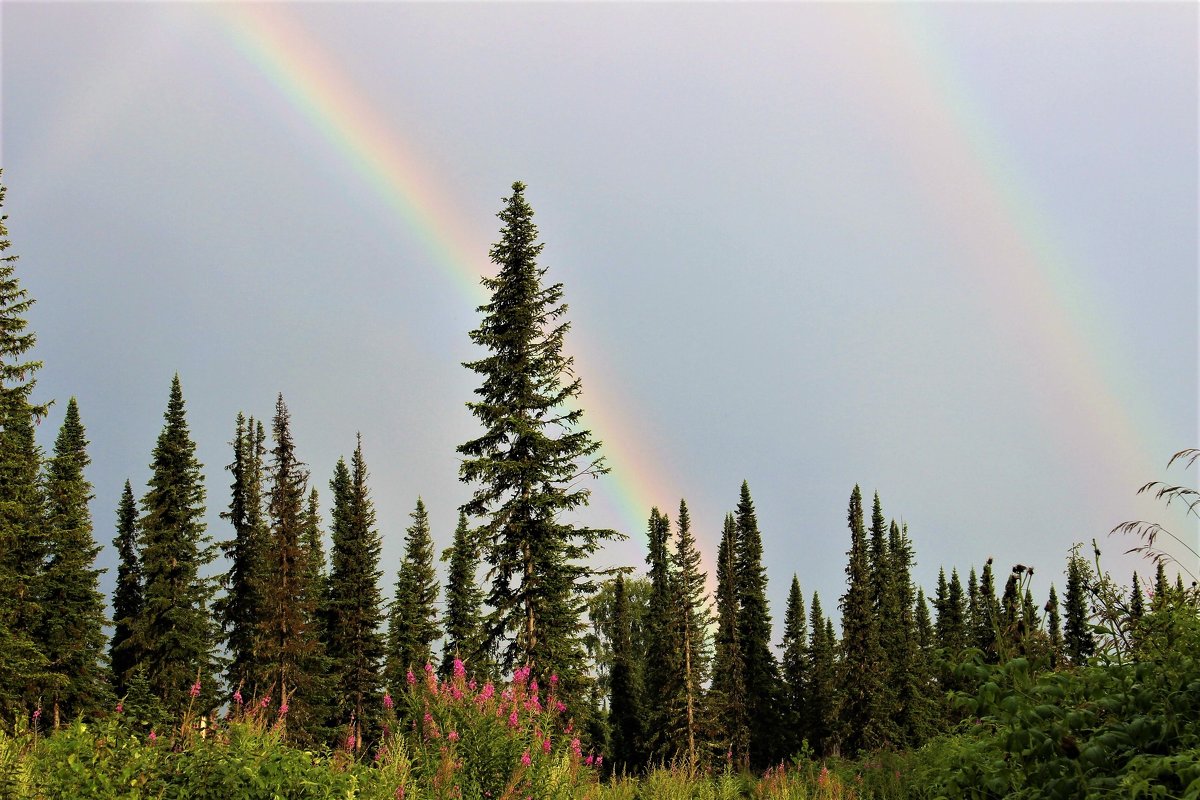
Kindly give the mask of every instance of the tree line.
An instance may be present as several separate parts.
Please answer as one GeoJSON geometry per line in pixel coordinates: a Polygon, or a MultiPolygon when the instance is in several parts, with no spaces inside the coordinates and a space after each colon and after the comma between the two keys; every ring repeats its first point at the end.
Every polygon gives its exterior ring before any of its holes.
{"type": "MultiPolygon", "coordinates": [[[[796,754],[823,755],[915,746],[956,721],[945,692],[966,687],[950,666],[973,652],[993,662],[1018,652],[1055,665],[1084,663],[1094,647],[1085,601],[1092,568],[1077,550],[1069,556],[1063,624],[1055,588],[1042,608],[1028,589],[1033,570],[1017,564],[999,593],[990,558],[979,574],[940,573],[932,604],[910,576],[915,556],[907,527],[886,519],[876,493],[868,522],[859,486],[851,492],[847,515],[849,541],[839,637],[816,592],[808,601],[793,575],[777,647],[768,602],[762,540],[748,483],[725,521],[716,560],[716,595],[712,599],[685,500],[673,520],[656,508],[649,513],[645,575],[596,573],[589,558],[618,532],[570,524],[567,513],[588,503],[586,479],[609,471],[578,405],[582,385],[563,346],[569,326],[561,283],[549,284],[524,184],[515,183],[498,216],[504,225],[490,255],[498,274],[482,280],[491,297],[470,337],[485,355],[464,365],[481,379],[469,408],[482,433],[459,447],[461,480],[471,489],[447,549],[447,585],[439,587],[428,513],[417,498],[389,602],[381,590],[380,543],[361,437],[328,479],[329,531],[324,531],[316,481],[299,456],[282,395],[269,422],[239,413],[233,424],[228,501],[222,501],[230,538],[215,543],[205,525],[206,491],[178,374],[171,381],[162,429],[150,457],[151,476],[140,499],[127,480],[116,513],[117,574],[110,622],[98,584],[88,449],[79,404],[71,397],[51,455],[41,452],[33,432],[49,408],[36,400],[35,336],[24,321],[33,300],[20,286],[12,254],[0,256],[0,715],[45,724],[106,715],[119,703],[163,725],[189,711],[252,702],[277,705],[290,741],[318,746],[351,741],[358,750],[379,738],[385,708],[427,663],[448,676],[461,659],[476,677],[501,676],[523,666],[573,700],[580,727],[624,771],[667,762],[761,767],[796,754]],[[209,575],[220,553],[226,571],[209,575]]],[[[1172,592],[1160,565],[1154,597],[1172,592]]],[[[1131,603],[1142,609],[1142,590],[1135,575],[1131,603]]],[[[0,254],[10,246],[0,217],[0,254]]]]}

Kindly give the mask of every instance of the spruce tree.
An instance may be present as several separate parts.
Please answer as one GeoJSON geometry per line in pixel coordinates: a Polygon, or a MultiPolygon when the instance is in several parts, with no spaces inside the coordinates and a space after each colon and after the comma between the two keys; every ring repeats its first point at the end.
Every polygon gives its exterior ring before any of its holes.
{"type": "Polygon", "coordinates": [[[739,631],[738,576],[736,556],[737,548],[737,526],[732,514],[728,514],[725,519],[717,560],[717,624],[712,684],[710,694],[710,719],[713,729],[710,739],[722,760],[744,767],[748,763],[749,729],[743,659],[739,631]]]}
{"type": "Polygon", "coordinates": [[[227,467],[232,475],[230,506],[221,515],[233,528],[233,538],[219,543],[230,565],[224,577],[224,595],[214,603],[214,613],[223,628],[228,661],[226,668],[226,687],[231,692],[249,689],[256,666],[255,648],[263,618],[263,593],[269,578],[263,574],[266,544],[265,531],[261,523],[261,455],[253,418],[248,421],[240,411],[236,419],[233,445],[234,459],[227,467]]]}
{"type": "Polygon", "coordinates": [[[1142,588],[1140,584],[1140,580],[1138,575],[1135,570],[1132,580],[1129,609],[1129,614],[1130,622],[1135,624],[1145,615],[1145,608],[1142,588]]]}
{"type": "Polygon", "coordinates": [[[1061,662],[1063,655],[1063,646],[1058,598],[1055,587],[1051,584],[1047,603],[1045,609],[1047,616],[1047,620],[1051,667],[1056,669],[1061,662]]]}
{"type": "Polygon", "coordinates": [[[885,664],[879,638],[879,626],[874,604],[869,546],[863,520],[863,512],[860,488],[856,485],[852,491],[847,516],[851,539],[846,570],[847,588],[841,600],[842,628],[843,681],[840,692],[841,702],[840,721],[844,730],[845,754],[850,755],[884,745],[888,739],[883,720],[876,716],[879,706],[877,698],[883,694],[885,664]]]}
{"type": "Polygon", "coordinates": [[[806,613],[804,599],[797,576],[794,573],[788,596],[783,633],[781,675],[785,693],[785,712],[783,716],[783,730],[786,737],[786,754],[799,752],[802,741],[809,736],[806,726],[805,714],[808,706],[809,658],[809,644],[806,613]]]}
{"type": "Polygon", "coordinates": [[[139,522],[144,590],[143,610],[135,629],[136,646],[142,657],[149,689],[160,700],[168,713],[178,714],[191,703],[190,689],[198,681],[201,687],[199,707],[210,708],[217,704],[214,680],[217,663],[212,649],[217,635],[208,610],[213,593],[213,582],[201,572],[213,559],[213,550],[203,522],[205,493],[202,471],[189,433],[180,381],[177,374],[172,381],[164,425],[153,452],[148,490],[141,502],[143,514],[139,522]]]}
{"type": "Polygon", "coordinates": [[[446,586],[445,636],[440,674],[448,677],[453,674],[453,663],[456,658],[465,661],[474,674],[488,674],[490,660],[484,650],[480,622],[482,599],[482,593],[476,579],[479,562],[479,552],[465,514],[460,512],[451,547],[442,552],[441,560],[449,562],[446,586]]]}
{"type": "Polygon", "coordinates": [[[1068,561],[1063,640],[1065,653],[1074,665],[1083,665],[1093,655],[1095,647],[1093,635],[1090,627],[1087,603],[1088,584],[1091,573],[1090,567],[1074,548],[1068,561]]]}
{"type": "Polygon", "coordinates": [[[623,576],[619,573],[615,580],[613,619],[613,646],[610,682],[610,705],[609,720],[613,769],[619,772],[638,772],[645,764],[645,755],[642,747],[645,737],[641,704],[641,688],[638,684],[631,638],[630,613],[623,576]]]}
{"type": "MultiPolygon", "coordinates": [[[[0,215],[0,654],[4,654],[0,676],[0,709],[5,720],[31,713],[42,688],[54,684],[56,676],[47,669],[47,659],[33,636],[42,614],[39,598],[39,585],[46,555],[43,497],[39,480],[42,454],[34,439],[34,427],[45,414],[48,406],[33,403],[32,396],[41,362],[27,358],[36,341],[35,333],[26,330],[25,316],[34,302],[15,275],[16,256],[5,254],[10,245],[6,223],[7,215],[0,215]]],[[[5,201],[5,188],[0,184],[0,209],[5,201]]]]}
{"type": "Polygon", "coordinates": [[[385,652],[385,644],[380,628],[384,618],[379,587],[381,538],[376,526],[376,516],[367,484],[367,471],[360,436],[351,459],[348,505],[338,516],[340,524],[332,530],[326,616],[327,657],[334,690],[335,720],[339,727],[357,719],[362,729],[373,732],[382,697],[382,669],[385,652]]]}
{"type": "Polygon", "coordinates": [[[836,645],[830,621],[824,616],[818,593],[814,591],[810,614],[810,654],[811,664],[809,673],[807,717],[805,725],[814,753],[824,756],[832,755],[837,745],[836,735],[839,709],[836,645]]]}
{"type": "Polygon", "coordinates": [[[994,662],[998,654],[998,641],[997,636],[1003,625],[1000,602],[997,597],[992,567],[993,559],[989,557],[986,561],[972,596],[975,610],[972,616],[972,636],[974,646],[983,651],[988,660],[994,662]]]}
{"type": "Polygon", "coordinates": [[[1156,567],[1156,574],[1151,609],[1157,611],[1165,607],[1169,598],[1170,588],[1165,572],[1165,568],[1163,563],[1159,561],[1156,567]]]}
{"type": "Polygon", "coordinates": [[[780,754],[777,732],[780,726],[780,686],[777,663],[771,647],[772,625],[766,596],[767,576],[762,561],[762,543],[748,483],[743,481],[736,515],[737,533],[736,565],[739,637],[744,666],[747,711],[750,731],[750,762],[761,767],[773,762],[780,754]]]}
{"type": "Polygon", "coordinates": [[[646,756],[655,761],[669,761],[674,755],[669,714],[671,696],[680,685],[681,659],[682,652],[677,648],[677,623],[679,619],[669,555],[670,527],[669,518],[656,507],[651,510],[648,526],[648,550],[646,560],[651,589],[648,617],[646,621],[649,650],[655,656],[646,660],[643,679],[645,692],[642,707],[646,720],[646,756]]]}
{"type": "Polygon", "coordinates": [[[418,498],[415,510],[411,515],[413,523],[406,531],[404,555],[397,574],[394,597],[389,613],[387,648],[387,683],[394,691],[403,685],[406,671],[432,663],[432,644],[439,636],[436,608],[438,586],[433,564],[434,555],[427,512],[422,499],[418,498]]]}
{"type": "Polygon", "coordinates": [[[112,697],[107,666],[104,662],[105,638],[105,602],[98,588],[99,571],[94,565],[100,549],[94,538],[89,504],[93,491],[83,472],[91,462],[87,452],[88,443],[74,396],[68,402],[65,418],[55,443],[53,456],[47,464],[45,487],[48,516],[48,558],[41,584],[43,608],[51,612],[43,614],[38,638],[52,670],[60,679],[44,700],[51,705],[55,727],[63,720],[82,715],[90,716],[110,705],[112,697]]]}
{"type": "Polygon", "coordinates": [[[564,520],[564,515],[588,503],[590,491],[580,485],[580,477],[601,475],[609,471],[599,451],[600,443],[582,424],[583,409],[571,406],[581,395],[581,381],[573,372],[573,359],[563,353],[564,338],[569,328],[561,284],[543,285],[546,271],[536,263],[542,249],[522,182],[516,182],[499,215],[503,223],[500,241],[491,248],[491,260],[500,267],[498,276],[481,280],[492,300],[479,308],[484,320],[470,335],[488,354],[464,365],[482,377],[476,401],[466,404],[485,429],[482,435],[461,445],[460,479],[477,487],[461,511],[484,520],[478,532],[492,579],[486,602],[491,609],[485,626],[489,643],[507,642],[501,653],[505,669],[526,662],[540,675],[558,674],[568,693],[583,681],[584,657],[580,636],[584,599],[595,590],[589,559],[604,540],[617,537],[614,531],[582,527],[564,520]]]}
{"type": "Polygon", "coordinates": [[[690,766],[697,766],[700,755],[698,748],[701,727],[703,688],[707,680],[710,655],[707,632],[712,622],[706,592],[707,574],[701,570],[701,556],[691,530],[690,515],[685,501],[681,499],[676,523],[677,531],[672,561],[674,576],[674,599],[678,620],[675,630],[678,638],[674,650],[680,653],[680,679],[668,705],[667,719],[674,732],[671,739],[680,743],[676,753],[690,766]]]}
{"type": "Polygon", "coordinates": [[[137,532],[137,511],[131,484],[126,480],[117,511],[117,534],[113,541],[118,557],[117,577],[113,600],[113,614],[114,632],[110,642],[110,666],[113,678],[113,687],[118,697],[125,696],[133,669],[141,660],[133,635],[134,626],[142,614],[143,598],[143,584],[137,532]]]}
{"type": "Polygon", "coordinates": [[[308,473],[297,457],[290,427],[290,414],[283,398],[279,394],[272,423],[273,448],[270,452],[268,501],[269,537],[264,560],[266,574],[271,576],[263,591],[263,615],[257,645],[257,691],[288,706],[287,733],[289,739],[304,743],[318,741],[324,714],[323,651],[318,635],[317,612],[319,601],[310,582],[310,557],[304,540],[306,523],[305,502],[308,491],[308,473]]]}

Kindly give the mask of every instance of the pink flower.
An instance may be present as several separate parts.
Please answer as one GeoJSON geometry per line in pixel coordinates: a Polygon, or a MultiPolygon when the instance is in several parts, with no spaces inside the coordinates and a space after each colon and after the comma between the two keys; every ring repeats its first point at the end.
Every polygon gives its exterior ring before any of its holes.
{"type": "Polygon", "coordinates": [[[40,707],[33,712],[32,716],[32,720],[36,723],[40,717],[42,712],[40,707]]]}
{"type": "Polygon", "coordinates": [[[477,687],[477,683],[475,679],[473,679],[468,683],[468,687],[471,691],[475,691],[477,687]]]}
{"type": "Polygon", "coordinates": [[[279,716],[282,717],[287,715],[289,708],[288,704],[286,702],[280,705],[279,712],[279,716]]]}
{"type": "Polygon", "coordinates": [[[268,696],[262,699],[260,703],[261,708],[265,709],[269,706],[270,702],[270,697],[268,696]]]}
{"type": "Polygon", "coordinates": [[[555,712],[560,714],[566,711],[566,707],[561,701],[555,700],[554,707],[555,712]]]}
{"type": "Polygon", "coordinates": [[[394,702],[389,692],[385,694],[382,701],[385,708],[391,710],[394,706],[394,702]]]}
{"type": "Polygon", "coordinates": [[[558,684],[559,679],[556,673],[550,676],[550,682],[552,687],[558,684]]]}
{"type": "Polygon", "coordinates": [[[531,757],[529,751],[525,750],[521,757],[521,761],[522,765],[528,767],[531,763],[531,757]]]}
{"type": "Polygon", "coordinates": [[[346,736],[345,743],[345,750],[351,750],[355,748],[356,739],[353,733],[351,733],[346,736]]]}
{"type": "Polygon", "coordinates": [[[518,714],[516,710],[513,710],[510,714],[508,720],[509,725],[514,728],[518,727],[518,714]]]}
{"type": "Polygon", "coordinates": [[[406,676],[406,680],[409,686],[415,685],[416,681],[416,677],[411,669],[408,669],[406,676]]]}
{"type": "Polygon", "coordinates": [[[542,745],[542,749],[544,753],[550,753],[551,749],[551,742],[549,736],[543,740],[542,745]]]}
{"type": "Polygon", "coordinates": [[[123,703],[119,701],[117,704],[116,709],[116,713],[119,714],[123,713],[123,703]]]}
{"type": "Polygon", "coordinates": [[[531,669],[529,666],[524,666],[515,670],[513,674],[513,682],[516,684],[524,684],[528,679],[530,675],[531,669]]]}
{"type": "Polygon", "coordinates": [[[233,695],[233,699],[236,704],[240,706],[243,702],[243,696],[238,688],[233,695]]]}
{"type": "Polygon", "coordinates": [[[829,780],[829,772],[826,766],[823,766],[821,771],[818,777],[818,787],[824,787],[828,784],[829,780]]]}
{"type": "Polygon", "coordinates": [[[459,740],[459,734],[455,731],[451,731],[448,735],[448,739],[453,742],[459,740]]]}
{"type": "Polygon", "coordinates": [[[587,766],[592,766],[594,762],[594,756],[590,753],[586,758],[584,762],[587,766]]]}
{"type": "Polygon", "coordinates": [[[529,687],[530,691],[533,695],[537,695],[538,691],[538,683],[536,679],[531,682],[529,687]]]}
{"type": "Polygon", "coordinates": [[[465,666],[463,661],[459,658],[455,658],[453,664],[453,674],[455,678],[465,678],[465,666]]]}
{"type": "Polygon", "coordinates": [[[480,699],[485,701],[491,698],[494,694],[494,687],[491,682],[487,682],[484,686],[479,695],[480,699]]]}
{"type": "Polygon", "coordinates": [[[199,696],[201,689],[201,684],[198,679],[191,687],[190,691],[190,695],[192,698],[196,698],[199,696]]]}
{"type": "Polygon", "coordinates": [[[433,668],[431,663],[427,662],[424,666],[424,670],[427,675],[431,675],[433,672],[433,668]]]}
{"type": "Polygon", "coordinates": [[[542,709],[539,699],[535,696],[533,696],[526,702],[526,708],[536,713],[540,713],[542,709]]]}
{"type": "Polygon", "coordinates": [[[598,769],[602,766],[603,761],[603,757],[600,753],[596,755],[594,766],[598,769]]]}
{"type": "Polygon", "coordinates": [[[157,737],[156,733],[152,729],[148,736],[148,740],[152,743],[156,741],[157,737]]]}
{"type": "Polygon", "coordinates": [[[581,744],[579,738],[573,738],[570,743],[570,746],[574,754],[577,758],[581,756],[581,744]]]}

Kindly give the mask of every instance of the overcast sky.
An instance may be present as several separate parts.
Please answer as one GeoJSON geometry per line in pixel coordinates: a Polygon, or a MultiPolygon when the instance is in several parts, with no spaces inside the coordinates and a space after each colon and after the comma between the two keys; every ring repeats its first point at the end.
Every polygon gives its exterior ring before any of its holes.
{"type": "Polygon", "coordinates": [[[939,566],[1034,564],[1039,594],[1062,575],[1069,546],[1097,537],[1121,580],[1137,565],[1106,532],[1128,518],[1162,519],[1196,548],[1196,525],[1134,493],[1149,479],[1196,480],[1164,466],[1173,451],[1197,445],[1197,5],[1153,4],[303,4],[254,9],[184,4],[3,3],[2,154],[10,234],[43,362],[36,398],[58,401],[39,435],[49,449],[69,396],[76,395],[91,442],[96,535],[112,568],[115,505],[127,476],[142,493],[172,374],[178,371],[207,480],[210,534],[227,538],[229,442],[238,410],[268,419],[279,391],[291,407],[296,444],[327,504],[331,469],[361,430],[381,531],[388,596],[415,498],[425,497],[438,547],[446,546],[468,488],[458,482],[455,447],[478,432],[464,405],[478,380],[459,363],[479,356],[468,340],[502,197],[522,179],[540,227],[549,279],[564,282],[586,409],[614,470],[598,482],[586,520],[630,533],[600,564],[641,564],[650,502],[674,512],[686,496],[709,563],[743,478],[757,503],[777,627],[792,572],[833,611],[843,588],[847,498],[857,482],[911,529],[921,583],[931,589],[939,566]]]}

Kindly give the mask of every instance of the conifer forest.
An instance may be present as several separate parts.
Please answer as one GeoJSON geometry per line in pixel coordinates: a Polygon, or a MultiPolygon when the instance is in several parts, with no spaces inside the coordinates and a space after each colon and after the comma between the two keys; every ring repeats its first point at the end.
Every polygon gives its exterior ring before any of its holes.
{"type": "MultiPolygon", "coordinates": [[[[919,586],[911,572],[921,545],[919,528],[888,516],[884,498],[857,485],[846,486],[844,587],[837,597],[808,592],[802,564],[793,569],[785,608],[769,607],[765,552],[750,483],[732,487],[716,553],[702,552],[688,505],[645,509],[644,562],[600,570],[594,556],[621,533],[572,522],[610,468],[588,421],[582,383],[566,345],[572,333],[565,288],[539,261],[542,241],[521,182],[502,202],[485,303],[468,335],[479,356],[463,365],[476,388],[465,402],[478,434],[457,446],[464,497],[453,532],[433,531],[424,501],[415,495],[398,568],[383,565],[371,474],[361,438],[348,458],[326,468],[306,464],[282,394],[268,417],[244,412],[229,420],[226,485],[205,485],[188,419],[185,375],[164,376],[166,404],[145,487],[125,482],[118,508],[94,509],[85,403],[39,394],[36,334],[26,322],[32,303],[5,226],[0,227],[0,797],[601,798],[1200,797],[1200,598],[1191,572],[1160,548],[1167,529],[1141,521],[1118,526],[1119,542],[1145,556],[1148,578],[1110,576],[1095,540],[1062,553],[1065,581],[1035,595],[1031,566],[985,562],[941,565],[935,586],[919,586]],[[112,597],[100,594],[97,555],[111,545],[118,563],[112,597]],[[66,404],[63,423],[46,450],[38,427],[52,401],[66,404]],[[220,508],[221,526],[205,525],[206,509],[220,508]]],[[[1200,496],[1188,486],[1156,481],[1142,491],[1197,511],[1200,496]]],[[[1200,451],[1186,449],[1172,458],[1171,471],[1194,466],[1200,451]]]]}

